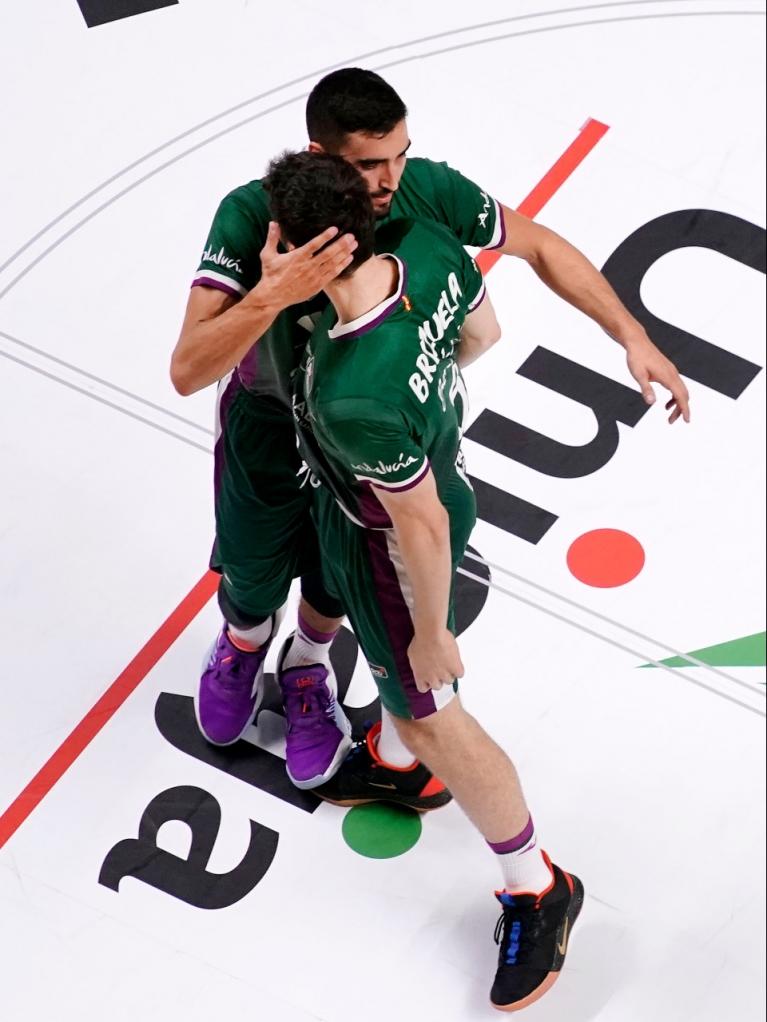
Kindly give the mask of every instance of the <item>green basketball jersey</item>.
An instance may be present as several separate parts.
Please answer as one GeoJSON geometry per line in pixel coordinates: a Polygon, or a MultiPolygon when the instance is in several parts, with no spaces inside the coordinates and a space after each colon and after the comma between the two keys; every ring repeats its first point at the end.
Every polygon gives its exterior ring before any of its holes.
{"type": "Polygon", "coordinates": [[[451,232],[434,223],[402,219],[381,228],[381,238],[397,265],[398,283],[395,292],[380,305],[352,323],[339,325],[332,306],[323,314],[308,343],[296,384],[294,411],[305,460],[352,520],[370,529],[391,528],[391,522],[376,495],[376,488],[397,492],[414,487],[432,469],[440,498],[450,514],[453,548],[462,550],[475,519],[474,497],[463,467],[460,444],[466,392],[455,355],[464,318],[484,298],[484,284],[479,269],[451,232]]]}
{"type": "MultiPolygon", "coordinates": [[[[462,244],[490,248],[504,244],[503,220],[498,203],[479,187],[446,164],[415,158],[408,161],[387,217],[379,222],[379,229],[400,217],[417,217],[432,220],[449,228],[462,244]]],[[[259,179],[234,190],[223,199],[215,215],[193,284],[217,288],[241,298],[257,284],[261,274],[260,252],[265,243],[270,215],[267,195],[259,179]]],[[[289,408],[290,380],[298,365],[312,325],[312,316],[326,307],[326,298],[320,296],[311,302],[285,310],[241,362],[239,372],[244,385],[254,393],[273,398],[289,408]]]]}

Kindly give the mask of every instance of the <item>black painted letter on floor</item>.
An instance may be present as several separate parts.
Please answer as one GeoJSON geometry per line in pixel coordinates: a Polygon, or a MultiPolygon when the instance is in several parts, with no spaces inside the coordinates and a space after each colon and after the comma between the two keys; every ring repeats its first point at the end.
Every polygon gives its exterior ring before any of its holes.
{"type": "Polygon", "coordinates": [[[80,9],[89,28],[178,4],[179,0],[77,0],[80,9]]]}

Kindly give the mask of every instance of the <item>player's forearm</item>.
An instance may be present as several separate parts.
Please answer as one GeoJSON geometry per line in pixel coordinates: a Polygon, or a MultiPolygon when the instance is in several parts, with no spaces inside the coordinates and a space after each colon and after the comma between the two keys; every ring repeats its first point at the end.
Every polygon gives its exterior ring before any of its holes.
{"type": "Polygon", "coordinates": [[[504,207],[507,237],[503,252],[524,258],[544,283],[560,297],[598,323],[606,333],[627,349],[636,344],[647,344],[649,339],[643,327],[625,307],[607,280],[577,248],[556,233],[504,207]]]}
{"type": "Polygon", "coordinates": [[[240,302],[214,318],[186,324],[172,357],[170,375],[174,386],[181,395],[190,395],[218,381],[239,363],[250,349],[269,328],[280,310],[279,306],[261,296],[256,287],[240,302]]]}
{"type": "Polygon", "coordinates": [[[612,337],[625,348],[638,341],[647,340],[647,335],[640,323],[629,313],[605,278],[582,253],[569,243],[550,231],[550,236],[542,247],[538,258],[530,263],[542,281],[561,297],[594,320],[612,337]]]}
{"type": "Polygon", "coordinates": [[[395,531],[405,571],[413,592],[413,620],[416,635],[427,637],[442,633],[447,625],[450,589],[452,574],[449,522],[447,512],[439,501],[435,501],[434,507],[430,504],[421,514],[392,516],[395,531]]]}

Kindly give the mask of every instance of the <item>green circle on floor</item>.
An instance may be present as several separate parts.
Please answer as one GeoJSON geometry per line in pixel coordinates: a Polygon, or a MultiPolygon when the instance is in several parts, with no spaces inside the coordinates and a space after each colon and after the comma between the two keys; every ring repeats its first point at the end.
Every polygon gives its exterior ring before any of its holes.
{"type": "Polygon", "coordinates": [[[410,850],[420,838],[422,827],[420,814],[414,810],[386,803],[372,803],[351,808],[344,818],[342,832],[345,841],[352,850],[363,856],[382,859],[396,857],[410,850]]]}

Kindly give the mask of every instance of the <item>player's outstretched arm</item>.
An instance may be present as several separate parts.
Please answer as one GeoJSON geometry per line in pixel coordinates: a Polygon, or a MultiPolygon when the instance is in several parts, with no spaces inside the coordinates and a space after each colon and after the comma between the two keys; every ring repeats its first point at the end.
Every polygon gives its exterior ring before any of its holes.
{"type": "Polygon", "coordinates": [[[492,302],[487,293],[479,306],[466,316],[461,332],[460,343],[457,351],[456,360],[460,368],[464,368],[474,362],[500,339],[501,331],[492,302]]]}
{"type": "Polygon", "coordinates": [[[554,232],[506,207],[502,207],[506,230],[506,241],[502,249],[503,253],[524,258],[544,283],[562,298],[594,320],[625,349],[628,367],[648,404],[654,404],[655,398],[652,383],[659,383],[670,392],[671,397],[666,406],[671,424],[681,417],[688,423],[690,418],[688,391],[676,368],[653,343],[642,326],[624,306],[606,279],[579,250],[554,232]]]}
{"type": "Polygon", "coordinates": [[[423,480],[409,490],[395,493],[375,486],[376,494],[392,520],[404,567],[412,588],[414,605],[413,616],[415,636],[408,650],[409,659],[419,691],[437,690],[463,675],[463,667],[455,638],[447,627],[452,570],[448,514],[439,499],[433,473],[429,471],[423,480]]]}
{"type": "Polygon", "coordinates": [[[279,231],[276,224],[270,224],[266,242],[261,252],[262,276],[254,288],[241,300],[216,289],[197,286],[191,290],[180,335],[171,359],[170,376],[176,390],[183,395],[189,395],[217,381],[238,364],[250,348],[269,328],[278,314],[287,307],[309,299],[340,273],[351,261],[356,242],[352,236],[345,235],[332,242],[338,230],[332,227],[302,246],[286,253],[278,252],[279,231]]]}

